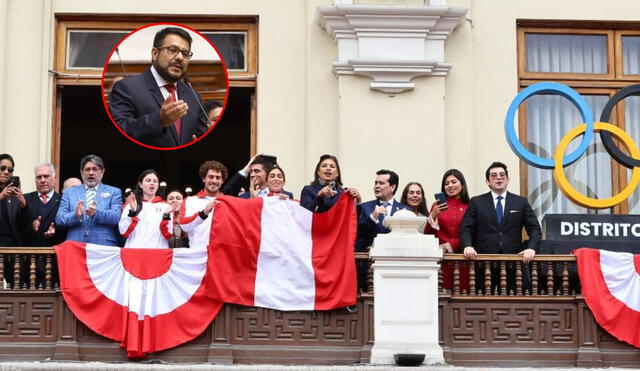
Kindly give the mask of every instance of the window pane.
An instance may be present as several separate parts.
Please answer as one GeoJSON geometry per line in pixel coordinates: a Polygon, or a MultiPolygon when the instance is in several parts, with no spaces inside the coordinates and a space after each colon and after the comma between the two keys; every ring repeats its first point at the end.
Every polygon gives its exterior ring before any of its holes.
{"type": "Polygon", "coordinates": [[[640,36],[622,36],[623,60],[623,74],[627,75],[632,74],[640,74],[640,36]]]}
{"type": "MultiPolygon", "coordinates": [[[[624,99],[625,115],[625,131],[632,137],[636,144],[640,143],[640,96],[631,96],[624,99]]],[[[629,199],[629,214],[640,214],[640,189],[637,188],[629,199]]],[[[627,169],[627,180],[629,180],[631,176],[631,169],[627,169]]]]}
{"type": "MultiPolygon", "coordinates": [[[[565,98],[557,95],[535,95],[527,100],[527,146],[530,151],[542,157],[551,158],[561,139],[572,128],[582,123],[581,117],[577,108],[565,98]]],[[[611,159],[601,143],[597,134],[593,143],[589,146],[586,154],[573,164],[564,168],[565,173],[575,189],[589,197],[605,198],[612,196],[611,171],[611,159]]],[[[598,210],[590,210],[577,206],[563,195],[553,179],[552,171],[528,166],[528,198],[537,216],[541,219],[545,213],[610,213],[610,209],[598,210]]],[[[610,97],[602,95],[583,96],[591,107],[595,117],[599,117],[603,108],[610,97]]],[[[577,147],[582,137],[578,137],[572,141],[565,154],[569,153],[577,147]]]]}
{"type": "Polygon", "coordinates": [[[603,35],[545,34],[527,34],[525,35],[526,57],[526,66],[528,72],[574,73],[607,74],[607,37],[603,35]]]}
{"type": "Polygon", "coordinates": [[[68,69],[79,68],[102,69],[111,51],[129,32],[103,31],[92,31],[86,30],[84,31],[69,31],[68,36],[67,62],[66,64],[68,69]]]}
{"type": "Polygon", "coordinates": [[[232,70],[237,70],[246,71],[246,32],[226,32],[222,33],[216,32],[206,32],[202,34],[211,41],[215,45],[226,65],[227,69],[232,70]]]}

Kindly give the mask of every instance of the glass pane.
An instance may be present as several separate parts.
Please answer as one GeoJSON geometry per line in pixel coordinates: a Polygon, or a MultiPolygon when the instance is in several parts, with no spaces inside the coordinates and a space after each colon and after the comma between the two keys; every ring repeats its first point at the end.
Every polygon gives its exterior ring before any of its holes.
{"type": "MultiPolygon", "coordinates": [[[[636,144],[640,143],[640,96],[631,96],[624,99],[625,115],[625,131],[632,137],[636,144]]],[[[629,214],[640,214],[640,189],[637,188],[629,199],[629,214]]],[[[627,169],[627,181],[631,176],[631,169],[627,169]]]]}
{"type": "Polygon", "coordinates": [[[623,74],[627,75],[632,74],[640,74],[640,36],[622,36],[623,62],[623,74]]]}
{"type": "Polygon", "coordinates": [[[226,65],[227,69],[232,70],[239,70],[246,71],[246,32],[226,32],[222,33],[218,32],[206,32],[202,34],[211,41],[215,45],[226,65]]]}
{"type": "Polygon", "coordinates": [[[526,54],[526,66],[528,72],[574,73],[607,74],[607,35],[544,34],[527,34],[525,36],[526,54]]]}
{"type": "MultiPolygon", "coordinates": [[[[527,100],[527,146],[530,151],[542,157],[552,158],[559,142],[568,131],[582,122],[578,109],[565,98],[555,95],[535,95],[527,100]]],[[[573,164],[563,169],[572,186],[581,193],[593,198],[603,198],[612,196],[611,171],[611,159],[601,143],[599,135],[595,135],[595,142],[589,146],[586,154],[573,164]]],[[[541,220],[545,213],[611,213],[610,209],[598,210],[588,210],[576,205],[564,196],[555,183],[552,170],[540,169],[528,165],[528,198],[536,214],[541,220]]],[[[602,95],[583,96],[591,107],[595,117],[599,117],[601,112],[609,97],[602,95]]],[[[569,153],[577,147],[582,137],[574,138],[565,153],[569,153]]]]}
{"type": "Polygon", "coordinates": [[[112,49],[129,33],[125,31],[121,32],[113,31],[94,31],[86,30],[84,31],[69,31],[68,36],[67,62],[66,64],[68,69],[81,68],[86,68],[93,69],[97,68],[102,69],[112,49]]]}

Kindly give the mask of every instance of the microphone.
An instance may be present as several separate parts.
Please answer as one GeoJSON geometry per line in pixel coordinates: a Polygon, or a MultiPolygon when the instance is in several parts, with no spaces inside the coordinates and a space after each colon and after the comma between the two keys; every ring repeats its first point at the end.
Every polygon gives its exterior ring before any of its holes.
{"type": "Polygon", "coordinates": [[[201,103],[199,98],[194,89],[189,78],[185,75],[183,78],[184,82],[189,86],[197,102],[207,121],[207,127],[209,128],[213,126],[213,123],[209,120],[208,115],[201,103]]]}
{"type": "Polygon", "coordinates": [[[118,57],[118,59],[124,74],[125,74],[126,77],[129,77],[128,73],[127,73],[121,58],[119,52],[119,48],[115,48],[117,49],[115,51],[118,57]]]}

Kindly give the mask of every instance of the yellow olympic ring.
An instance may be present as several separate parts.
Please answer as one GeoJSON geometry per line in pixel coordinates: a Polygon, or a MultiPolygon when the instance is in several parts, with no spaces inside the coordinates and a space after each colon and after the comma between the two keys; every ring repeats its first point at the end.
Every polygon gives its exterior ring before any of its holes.
{"type": "MultiPolygon", "coordinates": [[[[627,186],[619,193],[609,198],[601,199],[591,198],[582,194],[572,187],[565,175],[562,164],[565,151],[570,142],[575,138],[585,132],[586,128],[586,124],[581,124],[570,131],[563,137],[554,154],[554,160],[555,166],[553,172],[554,178],[559,188],[565,196],[575,203],[583,207],[599,209],[609,208],[622,202],[631,195],[640,182],[640,167],[634,167],[632,171],[632,176],[627,186]]],[[[621,140],[630,153],[632,157],[636,159],[640,158],[640,151],[631,137],[623,130],[611,124],[602,122],[594,122],[594,130],[599,131],[603,130],[611,133],[620,140],[621,140]]]]}

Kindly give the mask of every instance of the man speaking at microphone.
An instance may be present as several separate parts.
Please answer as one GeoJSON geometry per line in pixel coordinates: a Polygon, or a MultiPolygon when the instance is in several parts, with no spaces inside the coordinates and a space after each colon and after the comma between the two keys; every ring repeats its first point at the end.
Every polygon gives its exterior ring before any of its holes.
{"type": "Polygon", "coordinates": [[[192,38],[185,30],[175,27],[168,27],[156,32],[151,50],[152,64],[150,68],[141,74],[126,78],[115,83],[110,94],[109,109],[112,117],[120,128],[128,135],[145,144],[156,147],[174,147],[186,144],[205,133],[209,127],[207,118],[200,106],[200,97],[184,82],[190,59],[193,55],[191,48],[192,38]]]}

